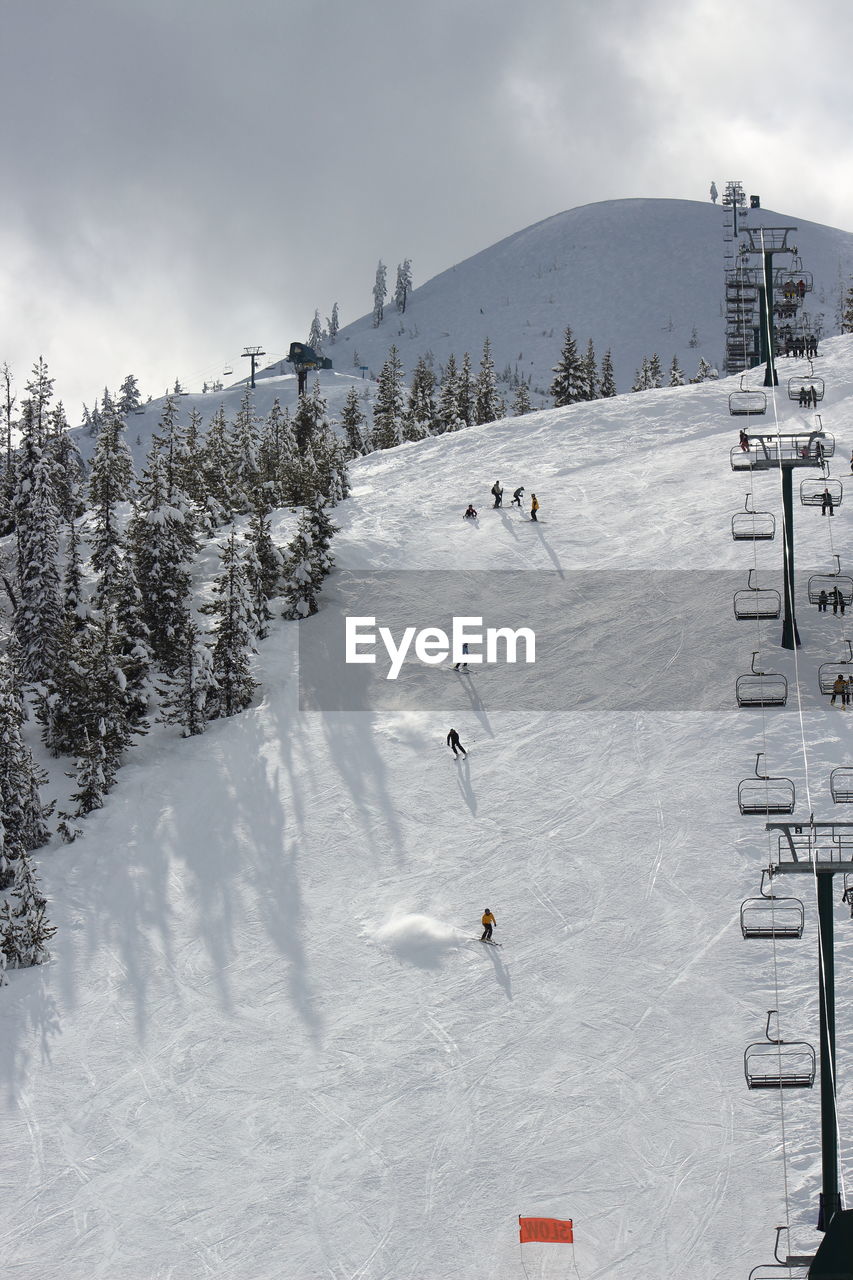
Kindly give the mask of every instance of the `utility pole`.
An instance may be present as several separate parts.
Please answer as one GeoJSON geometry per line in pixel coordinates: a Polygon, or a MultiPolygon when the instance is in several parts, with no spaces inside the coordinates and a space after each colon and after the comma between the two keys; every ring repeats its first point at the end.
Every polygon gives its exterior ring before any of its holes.
{"type": "Polygon", "coordinates": [[[246,347],[242,353],[242,357],[250,358],[251,362],[251,368],[250,385],[251,389],[255,389],[255,374],[257,363],[260,357],[266,354],[259,346],[255,347],[246,347]]]}

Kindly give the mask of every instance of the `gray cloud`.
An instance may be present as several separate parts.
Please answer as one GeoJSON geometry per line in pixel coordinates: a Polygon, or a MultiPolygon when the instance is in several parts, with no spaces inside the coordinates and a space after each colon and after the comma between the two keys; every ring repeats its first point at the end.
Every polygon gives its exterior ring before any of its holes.
{"type": "Polygon", "coordinates": [[[844,61],[852,20],[842,5],[818,2],[807,11],[785,0],[724,22],[717,2],[550,0],[440,0],[427,6],[407,0],[280,2],[268,0],[61,0],[7,0],[3,10],[7,57],[0,82],[6,195],[0,220],[0,294],[3,300],[2,350],[22,385],[32,359],[43,352],[71,409],[132,369],[155,395],[177,375],[198,385],[251,342],[279,354],[292,337],[304,337],[316,306],[324,317],[338,300],[344,323],[369,309],[375,263],[412,257],[417,283],[523,226],[577,204],[638,195],[704,199],[710,181],[737,177],[794,216],[848,226],[853,168],[845,127],[852,97],[844,61]]]}

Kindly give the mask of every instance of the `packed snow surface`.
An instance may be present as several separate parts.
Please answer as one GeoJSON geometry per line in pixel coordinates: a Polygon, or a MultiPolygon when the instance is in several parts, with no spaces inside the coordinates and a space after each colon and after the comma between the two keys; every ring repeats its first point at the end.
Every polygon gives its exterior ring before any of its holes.
{"type": "MultiPolygon", "coordinates": [[[[775,1224],[791,1223],[791,1252],[813,1251],[820,1168],[818,1091],[749,1092],[743,1074],[744,1047],[763,1038],[767,1009],[777,1009],[784,1038],[817,1042],[816,889],[808,876],[780,888],[804,898],[807,929],[799,942],[743,941],[739,904],[756,893],[770,847],[762,819],[739,816],[736,789],[763,750],[768,772],[795,781],[798,815],[830,818],[829,769],[851,761],[851,717],[818,696],[816,666],[843,653],[845,619],[810,610],[800,585],[798,654],[779,649],[781,623],[736,623],[731,599],[755,564],[765,584],[779,582],[780,544],[733,543],[730,522],[751,482],[728,462],[740,422],[728,416],[727,381],[537,413],[370,456],[353,468],[353,496],[335,511],[337,567],[316,619],[279,626],[257,655],[263,691],[254,709],[187,742],[159,725],[131,755],[115,790],[76,843],[37,855],[57,931],[50,965],[12,974],[0,997],[0,1237],[4,1275],[19,1280],[467,1280],[517,1276],[730,1279],[771,1258],[775,1224]],[[299,683],[298,666],[380,597],[395,623],[445,624],[448,601],[487,600],[495,623],[540,625],[541,670],[497,664],[466,676],[408,659],[396,683],[378,669],[356,684],[330,659],[325,682],[299,683]],[[756,650],[793,685],[784,710],[737,711],[733,684],[756,650]],[[575,1246],[518,1245],[518,1215],[573,1218],[575,1246]],[[491,508],[493,480],[526,489],[523,509],[491,508]],[[480,945],[480,915],[493,910],[501,948],[480,945]],[[453,725],[470,754],[457,762],[444,742],[453,725]],[[541,501],[540,524],[528,520],[530,493],[541,501]],[[476,523],[460,518],[469,500],[480,510],[476,523]]],[[[853,1037],[845,999],[851,968],[850,911],[837,902],[839,1128],[843,1177],[851,1179],[853,1037]]],[[[820,417],[837,438],[833,475],[847,471],[853,403],[853,338],[827,342],[815,370],[827,383],[820,417]]],[[[797,569],[805,575],[848,565],[850,511],[844,502],[834,517],[797,507],[797,569]]],[[[815,418],[786,399],[786,380],[807,367],[786,361],[766,421],[808,431],[815,418]]],[[[779,476],[754,477],[755,506],[780,515],[779,476]]]]}

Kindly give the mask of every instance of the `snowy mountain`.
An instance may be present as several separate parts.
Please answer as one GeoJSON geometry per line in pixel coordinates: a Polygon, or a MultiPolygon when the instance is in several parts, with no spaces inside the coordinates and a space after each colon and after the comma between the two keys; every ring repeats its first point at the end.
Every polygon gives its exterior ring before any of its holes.
{"type": "MultiPolygon", "coordinates": [[[[781,515],[778,474],[734,475],[728,454],[737,437],[725,380],[545,411],[373,454],[353,466],[353,496],[335,509],[337,566],[315,619],[277,626],[256,657],[264,694],[250,711],[185,742],[160,725],[131,754],[118,786],[75,844],[37,855],[56,932],[51,965],[14,973],[0,996],[0,1229],[6,1274],[28,1280],[322,1280],[469,1280],[488,1275],[727,1279],[771,1259],[775,1223],[791,1223],[791,1253],[813,1251],[820,1171],[817,1091],[748,1092],[742,1058],[775,1007],[786,1039],[818,1040],[815,888],[802,877],[807,929],[799,942],[744,942],[737,918],[769,858],[763,820],[739,816],[736,789],[763,750],[769,770],[796,783],[798,815],[832,816],[829,769],[853,761],[853,725],[817,693],[816,665],[843,650],[844,620],[798,605],[802,650],[781,652],[778,625],[735,622],[731,598],[755,565],[767,585],[779,580],[780,544],[733,543],[729,521],[753,486],[756,506],[781,515]],[[460,608],[498,625],[537,627],[537,665],[482,667],[469,677],[408,658],[394,683],[382,666],[345,668],[338,658],[346,616],[374,615],[389,626],[444,626],[460,608]],[[737,711],[733,687],[754,649],[796,689],[784,710],[737,711]],[[575,1246],[518,1245],[517,1215],[573,1217],[575,1246]],[[524,508],[492,509],[489,487],[526,487],[524,508]],[[501,950],[477,942],[484,906],[496,914],[501,950]],[[455,761],[444,740],[453,725],[471,754],[455,761]],[[532,491],[542,503],[538,525],[527,518],[532,491]],[[460,518],[469,500],[480,509],[477,522],[460,518]]],[[[845,472],[853,394],[853,338],[825,341],[816,372],[826,380],[822,424],[837,437],[833,474],[845,472]]],[[[830,520],[807,506],[796,510],[798,570],[825,573],[850,540],[847,504],[830,520]]],[[[842,1172],[853,1178],[853,1027],[839,999],[838,1090],[842,1172]]],[[[767,420],[810,430],[815,418],[786,399],[786,380],[806,367],[786,360],[767,420]]],[[[576,215],[563,215],[492,250],[533,259],[576,215]]],[[[711,275],[677,316],[681,332],[712,322],[711,275]]],[[[837,904],[839,993],[853,964],[848,908],[837,904]]],[[[425,330],[430,287],[451,297],[447,275],[417,291],[406,321],[425,330]]],[[[649,239],[620,237],[623,263],[647,261],[649,239]]],[[[607,205],[575,212],[605,237],[607,205]]],[[[637,202],[638,227],[674,202],[637,202]]],[[[671,274],[686,299],[690,245],[671,274]]],[[[720,210],[679,204],[709,228],[720,210]]],[[[458,332],[476,336],[460,290],[458,332]]],[[[554,302],[553,332],[572,319],[554,302]]],[[[660,301],[644,275],[648,315],[660,301]]]]}
{"type": "MultiPolygon", "coordinates": [[[[552,404],[547,395],[567,324],[571,326],[582,351],[591,337],[599,360],[609,346],[612,350],[618,390],[628,390],[643,359],[657,352],[666,368],[675,354],[689,377],[694,373],[700,356],[722,368],[724,344],[723,299],[723,206],[671,199],[631,199],[599,202],[566,211],[524,229],[419,285],[410,295],[403,315],[393,305],[395,263],[388,264],[389,297],[381,326],[374,328],[371,313],[340,329],[334,344],[325,346],[337,372],[354,373],[361,364],[377,375],[393,342],[398,346],[404,367],[409,374],[420,356],[432,352],[437,365],[468,350],[476,367],[486,336],[491,340],[496,370],[530,378],[536,404],[552,404]]],[[[797,226],[796,242],[805,267],[814,273],[815,287],[807,308],[816,320],[822,316],[824,334],[837,333],[840,292],[853,274],[853,234],[762,208],[746,212],[747,226],[797,226]]],[[[369,299],[372,280],[366,282],[365,301],[369,299]]]]}

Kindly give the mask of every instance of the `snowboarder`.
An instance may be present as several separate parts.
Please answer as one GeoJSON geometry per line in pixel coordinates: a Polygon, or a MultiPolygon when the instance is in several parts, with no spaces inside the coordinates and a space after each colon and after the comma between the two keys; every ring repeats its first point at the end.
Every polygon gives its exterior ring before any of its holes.
{"type": "Polygon", "coordinates": [[[828,509],[830,517],[834,515],[834,505],[832,496],[827,486],[823,492],[822,497],[822,516],[826,515],[828,509]]]}
{"type": "Polygon", "coordinates": [[[502,498],[503,490],[498,479],[497,479],[492,487],[491,492],[494,498],[494,508],[496,509],[502,507],[502,498]]]}
{"type": "MultiPolygon", "coordinates": [[[[463,659],[463,660],[454,664],[454,670],[459,670],[461,666],[463,671],[468,672],[468,663],[463,659]]],[[[469,651],[469,647],[467,642],[463,642],[462,651],[465,658],[467,658],[469,651]]]]}
{"type": "Polygon", "coordinates": [[[516,505],[521,509],[521,497],[524,492],[524,488],[519,486],[513,493],[511,505],[516,505]]]}
{"type": "Polygon", "coordinates": [[[484,927],[483,933],[481,937],[481,941],[491,941],[493,928],[496,928],[496,919],[488,907],[484,911],[481,921],[484,927]]]}
{"type": "Polygon", "coordinates": [[[462,753],[462,756],[467,756],[467,752],[462,745],[458,734],[455,728],[451,728],[447,736],[447,743],[452,749],[455,758],[458,758],[458,751],[462,753]]]}
{"type": "Polygon", "coordinates": [[[539,502],[534,492],[531,496],[531,509],[530,516],[532,521],[537,522],[537,513],[539,509],[539,502]]]}
{"type": "Polygon", "coordinates": [[[750,447],[748,435],[744,429],[741,429],[739,435],[739,443],[742,451],[747,452],[750,447]]]}
{"type": "Polygon", "coordinates": [[[468,519],[476,519],[478,514],[476,510],[470,503],[464,514],[463,518],[468,519]]]}

